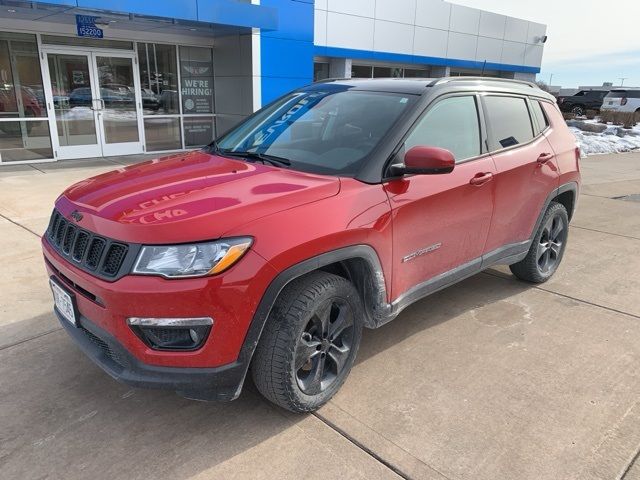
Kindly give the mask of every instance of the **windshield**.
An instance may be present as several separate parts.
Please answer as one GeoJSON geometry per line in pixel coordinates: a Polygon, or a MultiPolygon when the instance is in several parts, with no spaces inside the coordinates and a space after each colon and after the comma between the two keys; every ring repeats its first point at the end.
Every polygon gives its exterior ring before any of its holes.
{"type": "Polygon", "coordinates": [[[416,99],[413,95],[364,91],[351,91],[342,86],[340,90],[330,90],[298,92],[289,95],[262,110],[219,139],[212,148],[217,148],[217,153],[235,156],[239,154],[249,161],[279,161],[278,165],[312,173],[355,176],[369,154],[405,110],[416,99]]]}

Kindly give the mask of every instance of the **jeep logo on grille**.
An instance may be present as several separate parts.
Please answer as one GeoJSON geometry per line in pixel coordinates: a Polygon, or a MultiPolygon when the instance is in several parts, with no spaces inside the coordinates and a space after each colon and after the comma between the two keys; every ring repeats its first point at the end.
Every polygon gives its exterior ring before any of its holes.
{"type": "Polygon", "coordinates": [[[75,210],[70,214],[71,220],[72,218],[75,222],[79,222],[82,220],[83,216],[79,211],[75,210]]]}

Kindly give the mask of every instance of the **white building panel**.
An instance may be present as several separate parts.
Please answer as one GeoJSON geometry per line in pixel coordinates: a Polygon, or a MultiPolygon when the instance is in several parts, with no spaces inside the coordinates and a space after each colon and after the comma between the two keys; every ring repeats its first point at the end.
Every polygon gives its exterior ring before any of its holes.
{"type": "Polygon", "coordinates": [[[314,10],[314,41],[315,45],[326,46],[327,38],[327,12],[324,10],[314,10]]]}
{"type": "Polygon", "coordinates": [[[524,61],[524,57],[525,49],[526,45],[524,43],[514,42],[509,41],[505,40],[503,43],[502,56],[502,62],[500,63],[515,65],[523,65],[524,61]]]}
{"type": "Polygon", "coordinates": [[[529,66],[533,66],[535,67],[540,66],[542,59],[543,51],[543,47],[541,44],[535,45],[531,44],[527,44],[525,47],[524,65],[529,66]]]}
{"type": "Polygon", "coordinates": [[[365,50],[373,50],[374,24],[374,19],[338,13],[329,11],[327,15],[327,46],[365,50]]]}
{"type": "Polygon", "coordinates": [[[527,43],[534,44],[540,42],[540,38],[546,34],[546,25],[541,24],[533,22],[528,22],[528,30],[527,43]]]}
{"type": "Polygon", "coordinates": [[[494,38],[484,37],[479,37],[478,42],[476,56],[475,60],[482,62],[500,63],[502,60],[502,48],[503,40],[494,38]]]}
{"type": "Polygon", "coordinates": [[[374,51],[383,51],[395,53],[410,54],[413,48],[414,26],[400,23],[379,20],[375,20],[374,39],[374,51]]]}
{"type": "Polygon", "coordinates": [[[466,33],[469,34],[478,35],[480,19],[480,10],[460,5],[452,5],[451,11],[450,28],[452,32],[466,33]]]}
{"type": "Polygon", "coordinates": [[[528,25],[528,21],[512,17],[507,17],[506,19],[504,40],[519,42],[525,43],[527,39],[528,25]]]}
{"type": "Polygon", "coordinates": [[[445,58],[447,54],[448,32],[444,30],[420,27],[415,27],[414,48],[413,52],[415,55],[435,57],[445,58]]]}
{"type": "Polygon", "coordinates": [[[375,7],[375,18],[383,20],[403,23],[413,25],[415,21],[416,11],[416,2],[421,0],[376,0],[375,7]]]}
{"type": "Polygon", "coordinates": [[[375,0],[328,0],[328,10],[334,12],[356,15],[365,17],[374,18],[375,14],[375,0]]]}
{"type": "Polygon", "coordinates": [[[506,16],[490,12],[482,11],[480,14],[480,18],[479,35],[485,37],[502,40],[504,37],[506,18],[506,16]]]}
{"type": "Polygon", "coordinates": [[[315,45],[386,53],[413,54],[420,56],[447,58],[453,60],[466,60],[533,67],[540,67],[543,49],[540,39],[546,33],[546,26],[538,23],[454,4],[441,0],[315,0],[315,45]]]}
{"type": "Polygon", "coordinates": [[[467,60],[475,60],[476,54],[478,36],[455,32],[449,32],[447,55],[448,58],[467,60]]]}
{"type": "Polygon", "coordinates": [[[445,30],[449,29],[451,9],[451,4],[440,0],[418,0],[416,7],[416,18],[415,22],[417,26],[427,27],[445,30]]]}

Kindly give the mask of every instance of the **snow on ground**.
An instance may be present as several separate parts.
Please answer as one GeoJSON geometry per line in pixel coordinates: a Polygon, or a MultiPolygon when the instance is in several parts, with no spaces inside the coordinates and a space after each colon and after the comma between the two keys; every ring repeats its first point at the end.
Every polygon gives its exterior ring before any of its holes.
{"type": "MultiPolygon", "coordinates": [[[[580,146],[582,156],[597,154],[602,154],[626,152],[640,148],[640,126],[637,125],[631,129],[624,129],[616,126],[608,125],[606,129],[601,133],[583,131],[578,128],[571,126],[569,128],[575,136],[580,146]]],[[[598,122],[588,120],[584,123],[596,123],[598,122]]]]}

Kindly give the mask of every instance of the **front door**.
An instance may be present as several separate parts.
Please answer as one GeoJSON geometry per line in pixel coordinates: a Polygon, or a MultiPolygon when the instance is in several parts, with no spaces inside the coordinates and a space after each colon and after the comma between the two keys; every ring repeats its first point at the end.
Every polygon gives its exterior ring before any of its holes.
{"type": "Polygon", "coordinates": [[[457,162],[452,173],[436,175],[416,175],[390,181],[385,185],[393,213],[393,264],[392,295],[395,300],[408,293],[412,288],[429,281],[447,283],[454,281],[479,269],[493,209],[494,183],[492,179],[496,171],[492,158],[488,155],[483,155],[477,100],[474,95],[460,95],[442,99],[430,106],[405,140],[403,148],[405,152],[415,146],[431,146],[444,148],[452,152],[457,162]]]}
{"type": "Polygon", "coordinates": [[[140,91],[134,67],[134,54],[120,53],[115,54],[96,52],[85,53],[77,50],[57,50],[46,50],[48,75],[48,103],[54,107],[50,110],[51,122],[54,126],[54,145],[58,159],[135,154],[143,152],[140,91]]]}

